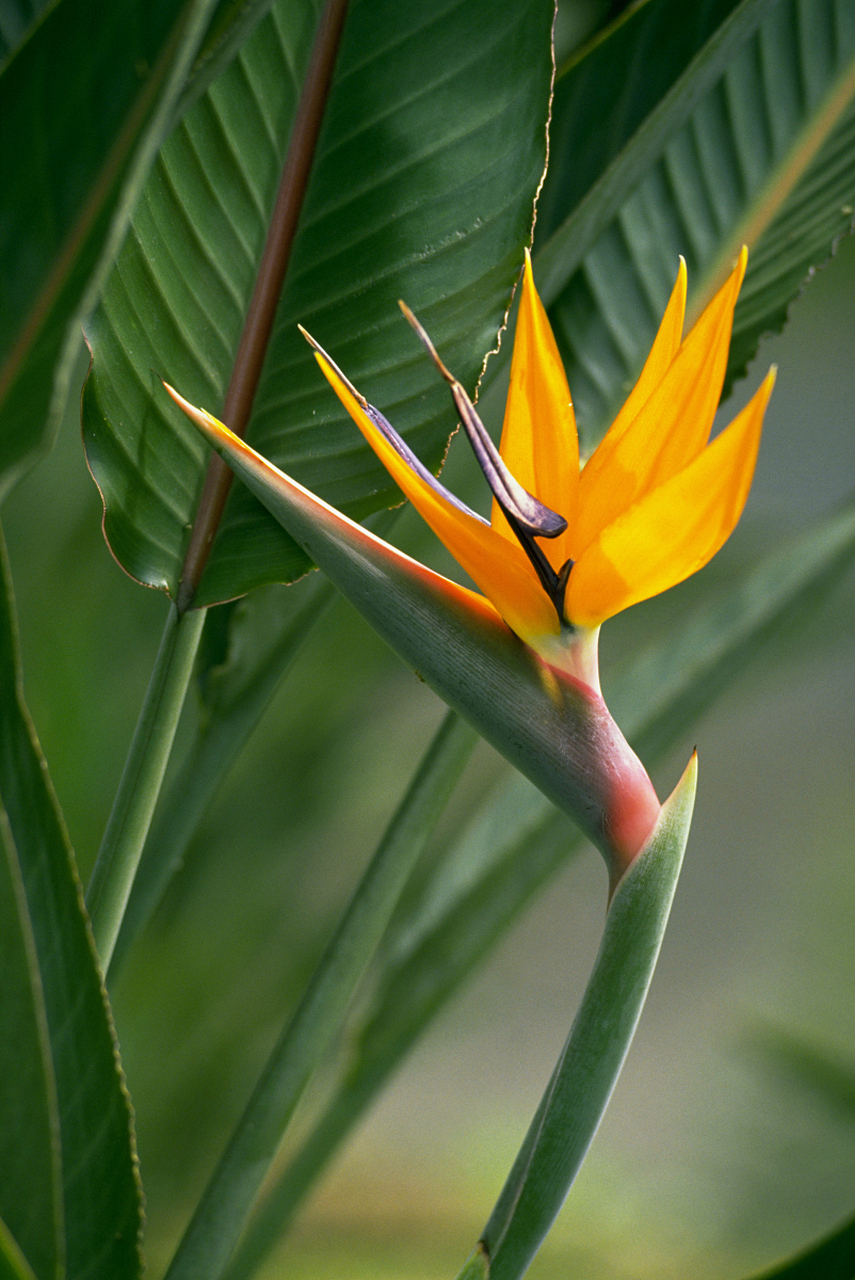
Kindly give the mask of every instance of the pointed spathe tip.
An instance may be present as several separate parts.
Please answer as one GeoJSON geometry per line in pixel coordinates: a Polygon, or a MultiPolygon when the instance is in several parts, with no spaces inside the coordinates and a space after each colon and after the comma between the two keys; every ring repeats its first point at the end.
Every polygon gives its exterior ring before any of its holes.
{"type": "Polygon", "coordinates": [[[201,427],[208,428],[210,415],[205,411],[193,405],[182,396],[169,384],[165,380],[161,379],[164,388],[171,398],[191,420],[201,427]]]}

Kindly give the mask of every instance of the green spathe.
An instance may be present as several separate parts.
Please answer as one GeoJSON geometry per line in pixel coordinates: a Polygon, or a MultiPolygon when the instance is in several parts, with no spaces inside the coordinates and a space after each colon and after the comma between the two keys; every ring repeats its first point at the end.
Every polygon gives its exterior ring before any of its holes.
{"type": "Polygon", "coordinates": [[[283,474],[210,415],[171,393],[209,442],[381,636],[452,707],[575,822],[605,856],[613,889],[653,828],[661,809],[646,773],[616,725],[597,690],[547,665],[505,625],[491,604],[482,597],[443,578],[389,546],[283,474]]]}

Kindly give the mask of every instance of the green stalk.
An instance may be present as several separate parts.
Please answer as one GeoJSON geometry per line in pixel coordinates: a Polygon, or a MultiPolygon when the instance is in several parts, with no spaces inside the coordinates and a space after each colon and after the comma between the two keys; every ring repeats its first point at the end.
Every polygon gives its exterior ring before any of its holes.
{"type": "Polygon", "coordinates": [[[173,604],[170,609],[154,668],[87,893],[87,905],[91,919],[94,938],[105,974],[108,968],[132,884],[157,801],[191,674],[205,616],[204,609],[180,615],[173,604]]]}
{"type": "MultiPolygon", "coordinates": [[[[509,835],[509,843],[500,840],[489,868],[447,908],[439,921],[413,931],[415,935],[381,970],[379,984],[359,1023],[349,1029],[348,1042],[353,1061],[334,1086],[334,1092],[286,1167],[265,1194],[222,1280],[244,1280],[255,1273],[283,1239],[302,1204],[334,1154],[363,1117],[428,1024],[520,913],[522,906],[558,866],[580,851],[583,842],[566,817],[543,799],[544,817],[533,827],[509,835]]],[[[500,808],[494,793],[484,802],[483,811],[500,808]]],[[[465,835],[451,857],[459,857],[468,843],[465,835]]],[[[517,799],[520,778],[509,789],[517,799]]]]}
{"type": "Polygon", "coordinates": [[[331,1043],[358,982],[385,929],[407,881],[478,737],[471,728],[449,711],[361,881],[331,941],[298,1008],[276,1044],[228,1146],[203,1195],[167,1273],[167,1280],[219,1280],[241,1235],[253,1203],[309,1077],[331,1043]]]}
{"type": "Polygon", "coordinates": [[[189,844],[222,783],[269,704],[305,640],[335,594],[331,585],[317,574],[311,588],[272,643],[257,655],[248,679],[235,686],[225,704],[213,708],[198,729],[196,739],[173,780],[157,812],[129,898],[109,969],[113,976],[154,913],[175,873],[182,865],[189,844]]]}
{"type": "Polygon", "coordinates": [[[323,1172],[332,1156],[374,1099],[379,1087],[386,1082],[389,1072],[382,1069],[376,1075],[364,1072],[354,1081],[354,1087],[341,1089],[316,1124],[253,1217],[239,1246],[222,1276],[222,1280],[246,1280],[257,1273],[274,1248],[285,1236],[300,1206],[323,1172]]]}
{"type": "MultiPolygon", "coordinates": [[[[521,1276],[551,1224],[589,1147],[632,1039],[657,958],[681,864],[694,797],[694,763],[664,809],[662,822],[614,894],[600,950],[580,1009],[532,1127],[480,1244],[468,1261],[457,1280],[521,1276]]],[[[287,1231],[299,1207],[346,1136],[367,1109],[437,1007],[471,966],[463,960],[455,981],[443,984],[419,949],[405,963],[404,979],[387,986],[369,1023],[357,1035],[357,1061],[337,1086],[335,1094],[251,1221],[221,1280],[242,1280],[256,1273],[287,1231]],[[417,970],[422,981],[411,980],[417,970]]],[[[447,977],[441,958],[460,937],[464,956],[474,934],[476,956],[489,946],[479,911],[479,893],[462,901],[439,940],[433,943],[433,966],[447,977]]],[[[574,840],[563,818],[552,809],[532,840],[520,840],[534,869],[533,888],[574,840]]],[[[497,918],[491,937],[503,930],[497,918]]],[[[456,970],[460,949],[453,951],[456,970]]],[[[493,895],[481,885],[488,902],[493,895]]]]}
{"type": "MultiPolygon", "coordinates": [[[[694,804],[697,771],[694,756],[646,845],[619,882],[609,908],[601,945],[576,1018],[515,1162],[481,1238],[477,1264],[481,1268],[486,1256],[490,1280],[519,1280],[529,1266],[563,1204],[598,1127],[632,1041],[658,957],[684,853],[694,804]]],[[[470,1280],[475,1259],[468,1262],[457,1280],[470,1280]]]]}

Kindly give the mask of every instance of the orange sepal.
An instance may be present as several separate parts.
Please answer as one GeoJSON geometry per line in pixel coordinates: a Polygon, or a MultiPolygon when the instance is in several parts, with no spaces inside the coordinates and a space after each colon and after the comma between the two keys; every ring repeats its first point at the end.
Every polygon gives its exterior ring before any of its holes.
{"type": "MultiPolygon", "coordinates": [[[[535,288],[529,255],[526,251],[524,277],[515,333],[509,387],[500,446],[502,459],[516,480],[548,507],[561,513],[571,529],[575,519],[579,482],[579,449],[575,418],[565,372],[548,318],[535,288]]],[[[560,565],[570,554],[566,533],[549,542],[550,558],[560,565]]],[[[497,503],[493,504],[492,523],[509,539],[514,538],[497,503]]]]}
{"type": "Polygon", "coordinates": [[[580,479],[580,515],[574,541],[575,557],[579,558],[605,527],[646,493],[683,469],[706,445],[720,398],[727,363],[734,307],[745,270],[747,254],[744,248],[733,270],[678,349],[661,378],[632,418],[623,410],[583,470],[580,479]]]}
{"type": "Polygon", "coordinates": [[[754,471],[765,409],[774,383],[774,368],[736,419],[687,467],[647,494],[605,528],[573,567],[566,595],[567,615],[578,625],[595,626],[633,604],[663,592],[702,568],[729,538],[744,508],[754,471]]]}
{"type": "Polygon", "coordinates": [[[371,420],[363,405],[319,351],[315,350],[315,357],[326,378],[367,441],[396,483],[465,571],[492,602],[509,627],[524,640],[534,643],[538,636],[557,634],[560,628],[554,608],[542,589],[522,549],[516,543],[511,543],[495,529],[447,501],[411,468],[371,420]]]}

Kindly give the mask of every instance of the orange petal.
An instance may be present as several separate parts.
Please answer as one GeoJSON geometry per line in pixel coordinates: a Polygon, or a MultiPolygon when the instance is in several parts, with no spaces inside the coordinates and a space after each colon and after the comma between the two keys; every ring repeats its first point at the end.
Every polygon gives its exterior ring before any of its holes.
{"type": "MultiPolygon", "coordinates": [[[[687,280],[685,261],[681,256],[677,278],[655,339],[635,386],[608,431],[608,437],[613,447],[630,426],[664,376],[681,345],[683,324],[685,315],[687,280]]],[[[586,467],[594,461],[595,453],[586,467]]]]}
{"type": "MultiPolygon", "coordinates": [[[[734,307],[744,274],[747,254],[744,249],[732,273],[702,314],[633,419],[621,413],[585,467],[580,478],[580,511],[573,551],[577,560],[608,524],[651,489],[679,472],[700,453],[706,444],[720,398],[727,363],[734,307]]],[[[673,331],[673,317],[668,326],[673,331]]]]}
{"type": "Polygon", "coordinates": [[[321,353],[316,350],[315,356],[321,369],[343,405],[391,476],[464,570],[492,602],[507,624],[522,639],[530,641],[539,635],[557,633],[560,628],[555,610],[542,588],[531,565],[520,547],[509,543],[499,532],[449,502],[413,471],[372,421],[360,402],[321,353]]]}
{"type": "Polygon", "coordinates": [[[662,592],[701,569],[726,541],[741,515],[753,476],[764,412],[773,386],[775,373],[772,369],[756,393],[732,423],[684,469],[647,494],[605,528],[576,563],[570,575],[565,601],[566,615],[575,625],[594,626],[633,604],[662,592]]]}
{"type": "MultiPolygon", "coordinates": [[[[575,519],[579,473],[578,438],[570,394],[562,361],[545,311],[535,288],[530,259],[526,252],[523,286],[518,313],[508,393],[500,449],[503,460],[519,483],[547,506],[564,517],[571,529],[575,519]]],[[[566,535],[542,544],[559,567],[570,553],[562,548],[566,535]]],[[[498,507],[494,503],[492,524],[510,538],[514,537],[498,507]]]]}
{"type": "Polygon", "coordinates": [[[678,274],[664,314],[649,354],[633,390],[615,421],[611,430],[619,432],[623,418],[629,423],[634,418],[661,380],[681,345],[687,293],[687,276],[685,260],[680,256],[678,274]]]}

